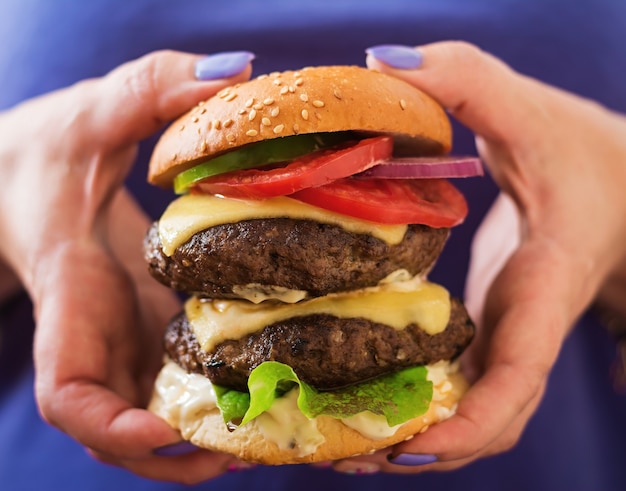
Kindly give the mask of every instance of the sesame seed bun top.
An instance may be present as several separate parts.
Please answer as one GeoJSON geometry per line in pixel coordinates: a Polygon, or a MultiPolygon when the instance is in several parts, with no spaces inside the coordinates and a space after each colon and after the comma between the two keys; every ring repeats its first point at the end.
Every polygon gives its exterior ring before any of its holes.
{"type": "Polygon", "coordinates": [[[149,165],[148,182],[168,188],[177,174],[200,162],[244,145],[263,140],[300,134],[351,130],[394,134],[396,152],[403,153],[417,149],[421,155],[447,153],[451,145],[450,123],[443,109],[430,97],[403,81],[381,73],[354,66],[306,67],[300,70],[262,75],[248,82],[224,89],[215,96],[199,104],[172,124],[165,132],[157,144],[149,165]]]}

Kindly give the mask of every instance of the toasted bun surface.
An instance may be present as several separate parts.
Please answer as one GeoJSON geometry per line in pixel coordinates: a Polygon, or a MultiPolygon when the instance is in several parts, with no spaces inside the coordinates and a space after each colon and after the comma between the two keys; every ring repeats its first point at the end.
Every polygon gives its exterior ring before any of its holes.
{"type": "Polygon", "coordinates": [[[181,117],[168,128],[157,144],[150,163],[148,179],[152,184],[168,187],[177,174],[197,163],[243,145],[263,140],[300,134],[351,130],[394,134],[398,151],[402,152],[417,146],[422,154],[437,154],[447,152],[451,145],[451,132],[449,120],[440,106],[432,99],[406,82],[378,72],[354,66],[330,66],[309,68],[261,76],[248,82],[225,89],[207,101],[203,102],[181,117]]]}
{"type": "MultiPolygon", "coordinates": [[[[315,417],[317,429],[323,437],[323,442],[311,453],[302,454],[299,448],[289,448],[284,445],[280,446],[265,434],[256,419],[230,433],[218,409],[212,407],[205,409],[192,404],[192,409],[182,408],[171,400],[167,401],[156,390],[148,408],[182,433],[182,437],[200,447],[216,451],[233,454],[244,461],[269,465],[308,463],[340,459],[373,452],[404,441],[452,415],[460,398],[467,389],[467,383],[463,375],[456,371],[449,372],[446,379],[434,383],[434,397],[426,413],[400,426],[394,435],[380,439],[372,439],[347,426],[339,420],[326,416],[315,417]]],[[[189,400],[189,393],[185,392],[185,399],[189,400]]]]}

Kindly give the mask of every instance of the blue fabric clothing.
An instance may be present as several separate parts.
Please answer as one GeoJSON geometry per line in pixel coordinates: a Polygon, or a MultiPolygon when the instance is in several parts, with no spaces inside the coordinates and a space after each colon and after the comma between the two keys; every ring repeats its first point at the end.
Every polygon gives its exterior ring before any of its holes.
{"type": "MultiPolygon", "coordinates": [[[[348,1],[224,0],[88,0],[3,0],[0,9],[0,110],[37,95],[61,88],[84,78],[102,75],[121,63],[156,49],[176,49],[202,53],[248,49],[256,53],[255,74],[319,64],[363,64],[366,47],[384,43],[415,45],[445,39],[462,39],[475,43],[524,73],[596,100],[626,114],[626,3],[619,0],[424,0],[348,1]]],[[[508,453],[480,461],[456,472],[415,476],[348,476],[304,466],[265,468],[230,474],[201,485],[197,489],[358,489],[364,491],[384,488],[490,490],[626,490],[626,398],[612,389],[608,373],[615,346],[591,313],[584,316],[565,344],[550,379],[546,396],[517,446],[508,453]]],[[[33,372],[30,351],[32,328],[31,305],[23,295],[0,306],[0,489],[4,490],[182,490],[181,486],[150,481],[93,461],[76,442],[39,420],[33,396],[33,372]]],[[[471,213],[465,224],[456,228],[431,278],[446,285],[455,295],[462,295],[471,237],[498,190],[488,178],[465,180],[458,184],[469,198],[471,213]]],[[[146,162],[155,138],[145,142],[127,183],[150,214],[157,218],[171,196],[145,184],[146,162]]],[[[455,148],[458,153],[474,152],[472,134],[455,124],[455,148]]]]}

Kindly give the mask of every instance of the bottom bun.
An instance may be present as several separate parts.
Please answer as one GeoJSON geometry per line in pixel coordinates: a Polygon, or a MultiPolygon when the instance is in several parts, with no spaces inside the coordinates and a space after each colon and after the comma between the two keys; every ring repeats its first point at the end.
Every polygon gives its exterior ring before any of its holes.
{"type": "Polygon", "coordinates": [[[406,440],[454,414],[458,401],[467,388],[467,382],[454,365],[444,362],[429,367],[429,377],[433,382],[433,399],[427,412],[420,416],[394,428],[389,428],[383,417],[365,413],[343,421],[323,415],[310,420],[300,413],[295,403],[297,392],[282,398],[268,411],[251,422],[232,431],[227,428],[219,411],[215,405],[215,395],[210,381],[200,374],[188,374],[172,361],[168,361],[159,374],[149,409],[162,418],[171,426],[180,431],[183,438],[202,448],[232,454],[244,461],[269,465],[307,463],[334,460],[370,453],[406,440]]]}

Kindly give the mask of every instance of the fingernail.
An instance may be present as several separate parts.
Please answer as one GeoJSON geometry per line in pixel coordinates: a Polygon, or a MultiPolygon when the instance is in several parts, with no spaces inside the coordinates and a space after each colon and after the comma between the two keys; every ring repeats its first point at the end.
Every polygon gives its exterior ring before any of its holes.
{"type": "Polygon", "coordinates": [[[231,77],[243,71],[245,68],[255,57],[253,53],[246,51],[238,51],[234,52],[225,52],[209,55],[198,60],[195,65],[195,77],[199,80],[212,80],[231,77]]]}
{"type": "Polygon", "coordinates": [[[334,470],[341,473],[352,475],[369,475],[374,474],[380,471],[380,468],[378,464],[367,462],[360,462],[344,461],[346,462],[341,462],[335,465],[334,470]]]}
{"type": "Polygon", "coordinates": [[[419,466],[433,463],[438,460],[436,455],[430,454],[412,454],[405,453],[395,456],[389,455],[388,458],[389,462],[397,465],[410,466],[419,466]]]}
{"type": "Polygon", "coordinates": [[[173,444],[164,446],[158,448],[153,451],[154,454],[160,456],[177,456],[186,454],[197,450],[200,448],[187,441],[183,441],[173,444]]]}
{"type": "Polygon", "coordinates": [[[417,69],[422,65],[423,59],[422,53],[417,49],[408,46],[398,45],[378,45],[367,49],[366,53],[389,66],[398,69],[417,69]]]}

